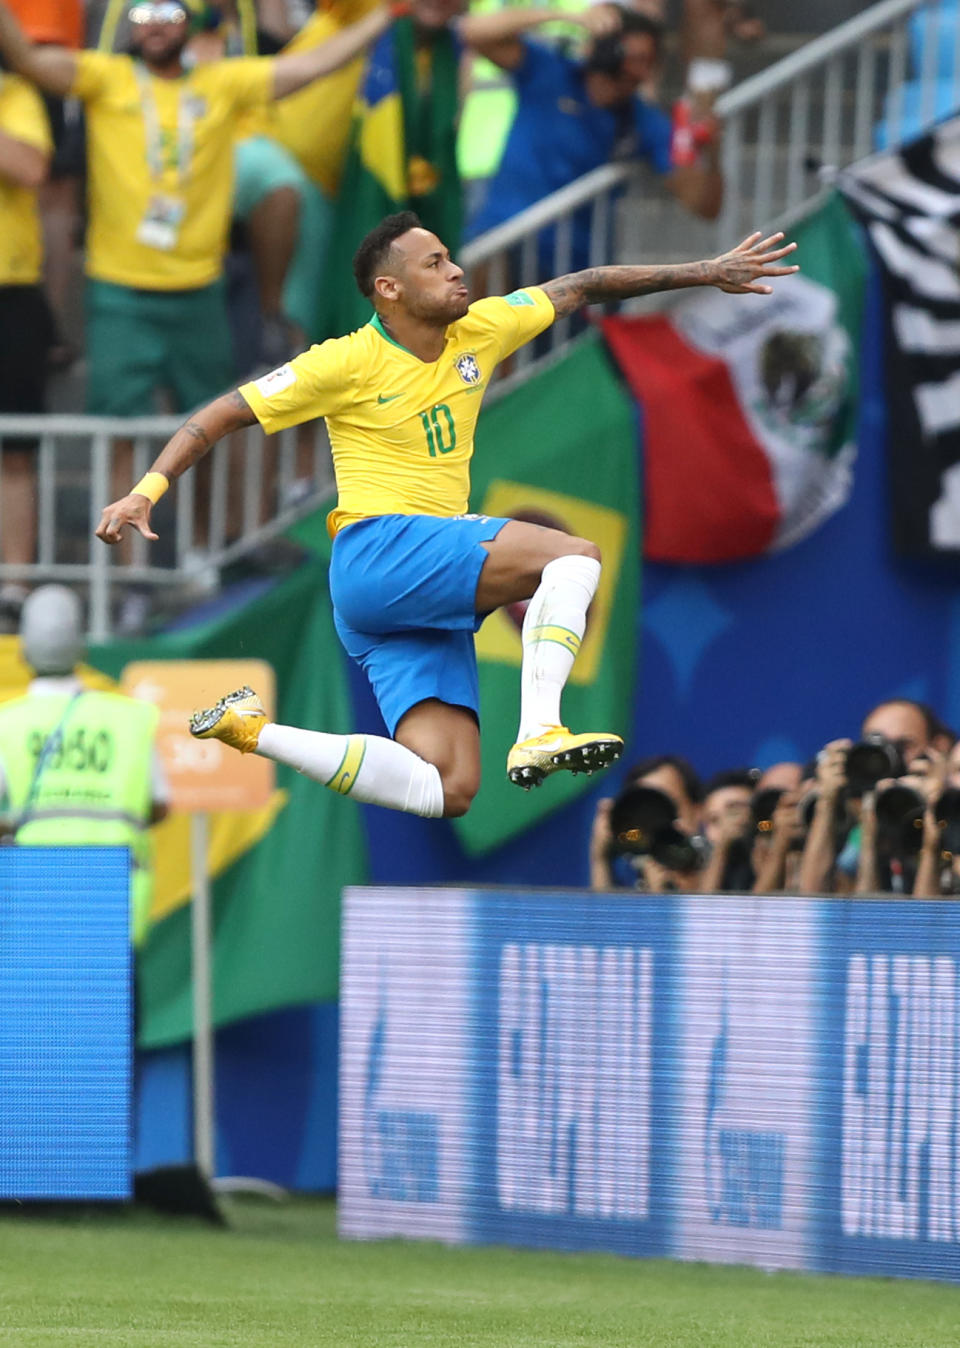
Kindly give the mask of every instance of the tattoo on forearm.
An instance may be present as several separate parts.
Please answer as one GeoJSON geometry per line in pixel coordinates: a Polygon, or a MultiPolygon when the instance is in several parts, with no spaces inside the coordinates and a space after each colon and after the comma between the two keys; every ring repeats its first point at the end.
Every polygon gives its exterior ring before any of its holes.
{"type": "Polygon", "coordinates": [[[238,427],[254,425],[258,419],[239,390],[235,390],[226,396],[226,400],[230,406],[237,414],[234,419],[238,427]]]}
{"type": "Polygon", "coordinates": [[[211,443],[209,437],[203,427],[197,423],[189,420],[183,427],[183,431],[201,443],[204,449],[208,449],[211,443]]]}
{"type": "Polygon", "coordinates": [[[607,266],[588,269],[556,278],[545,283],[542,288],[551,300],[558,316],[563,317],[588,304],[635,297],[656,292],[710,283],[709,269],[711,264],[706,261],[685,264],[654,266],[607,266]]]}

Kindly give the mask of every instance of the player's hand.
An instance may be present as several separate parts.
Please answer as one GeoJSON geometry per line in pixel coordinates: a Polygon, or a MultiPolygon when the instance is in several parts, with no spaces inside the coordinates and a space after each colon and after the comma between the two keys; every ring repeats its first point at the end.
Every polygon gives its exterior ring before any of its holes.
{"type": "Polygon", "coordinates": [[[742,294],[747,293],[772,294],[772,286],[764,283],[764,279],[790,275],[800,270],[798,264],[778,265],[781,259],[794,252],[798,245],[794,242],[782,244],[785,235],[781,232],[764,239],[759,231],[745,238],[737,247],[713,260],[712,266],[716,274],[712,283],[727,293],[742,294]]]}
{"type": "Polygon", "coordinates": [[[135,529],[145,538],[155,542],[159,536],[151,530],[150,521],[152,503],[147,497],[137,493],[132,493],[103,509],[100,522],[96,530],[96,536],[102,541],[110,545],[115,545],[121,541],[124,528],[128,526],[135,529]]]}

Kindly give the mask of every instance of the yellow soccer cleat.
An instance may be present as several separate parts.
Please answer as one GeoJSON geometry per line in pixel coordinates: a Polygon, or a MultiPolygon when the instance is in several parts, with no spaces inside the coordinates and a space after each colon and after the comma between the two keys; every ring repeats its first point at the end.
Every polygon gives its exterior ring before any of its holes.
{"type": "Polygon", "coordinates": [[[247,685],[220,699],[213,707],[195,713],[191,716],[189,726],[191,735],[199,739],[217,739],[243,753],[253,752],[257,747],[260,732],[269,719],[257,694],[247,685]]]}
{"type": "Polygon", "coordinates": [[[623,750],[623,741],[619,736],[604,733],[572,734],[566,727],[557,726],[538,736],[516,743],[510,751],[507,760],[507,774],[511,782],[525,789],[540,785],[544,778],[559,770],[590,774],[608,766],[619,758],[623,750]]]}

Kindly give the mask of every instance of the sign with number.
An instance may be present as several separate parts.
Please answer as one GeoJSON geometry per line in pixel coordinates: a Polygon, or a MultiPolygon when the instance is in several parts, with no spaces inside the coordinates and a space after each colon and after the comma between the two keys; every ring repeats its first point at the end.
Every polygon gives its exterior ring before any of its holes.
{"type": "Polygon", "coordinates": [[[214,705],[221,697],[247,684],[256,690],[269,716],[273,715],[275,700],[275,677],[269,664],[256,660],[175,660],[131,663],[125,667],[121,683],[124,691],[134,698],[154,703],[159,709],[157,744],[170,782],[172,809],[188,812],[249,811],[267,805],[274,788],[274,763],[255,754],[243,754],[215,739],[194,739],[188,729],[192,712],[214,705]]]}

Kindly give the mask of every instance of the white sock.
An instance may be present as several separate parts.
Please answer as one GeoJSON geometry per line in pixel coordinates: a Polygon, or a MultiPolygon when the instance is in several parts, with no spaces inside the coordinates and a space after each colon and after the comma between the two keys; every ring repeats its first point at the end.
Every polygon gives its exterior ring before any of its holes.
{"type": "Polygon", "coordinates": [[[386,738],[364,735],[337,735],[269,723],[261,729],[256,753],[289,766],[342,794],[364,803],[372,803],[430,818],[443,816],[444,800],[442,781],[437,768],[402,745],[386,738]]]}
{"type": "Polygon", "coordinates": [[[540,583],[527,608],[522,629],[521,708],[518,741],[542,734],[551,727],[561,723],[560,706],[561,694],[580,646],[586,624],[586,613],[600,580],[601,564],[593,558],[568,554],[549,563],[543,569],[540,583]]]}

